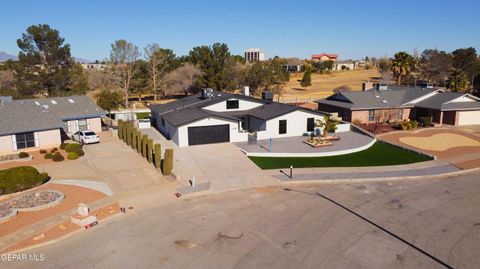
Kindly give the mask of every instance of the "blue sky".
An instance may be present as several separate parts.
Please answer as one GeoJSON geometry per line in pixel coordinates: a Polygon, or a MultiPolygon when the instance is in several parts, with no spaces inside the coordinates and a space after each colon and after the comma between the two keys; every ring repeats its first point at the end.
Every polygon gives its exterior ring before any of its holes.
{"type": "Polygon", "coordinates": [[[329,1],[274,0],[202,1],[163,1],[85,0],[81,1],[67,0],[51,0],[33,1],[3,0],[0,4],[2,8],[0,19],[0,50],[12,54],[18,54],[16,41],[29,25],[45,23],[57,29],[71,46],[73,56],[94,60],[107,58],[113,41],[120,38],[124,38],[142,48],[148,43],[157,42],[163,47],[172,49],[179,55],[186,54],[194,46],[223,42],[227,43],[234,54],[242,54],[243,50],[252,47],[262,48],[268,57],[274,56],[307,58],[312,53],[338,53],[342,59],[389,55],[400,50],[411,52],[415,49],[435,48],[450,51],[456,48],[473,46],[480,51],[480,24],[477,19],[480,9],[480,0],[447,0],[363,1],[359,0],[329,1]]]}

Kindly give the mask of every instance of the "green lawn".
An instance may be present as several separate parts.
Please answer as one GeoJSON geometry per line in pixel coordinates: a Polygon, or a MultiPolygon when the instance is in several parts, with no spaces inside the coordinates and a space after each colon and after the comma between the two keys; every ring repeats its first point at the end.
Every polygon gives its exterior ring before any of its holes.
{"type": "Polygon", "coordinates": [[[270,169],[287,168],[292,165],[296,168],[315,167],[350,167],[373,166],[398,165],[420,162],[431,160],[433,158],[381,142],[376,142],[373,146],[363,151],[344,155],[324,157],[248,157],[262,169],[270,169]]]}

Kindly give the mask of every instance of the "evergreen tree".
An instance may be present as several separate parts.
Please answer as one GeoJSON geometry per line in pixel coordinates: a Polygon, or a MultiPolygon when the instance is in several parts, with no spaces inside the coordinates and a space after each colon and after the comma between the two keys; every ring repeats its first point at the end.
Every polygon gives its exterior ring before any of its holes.
{"type": "Polygon", "coordinates": [[[306,91],[308,89],[306,88],[312,85],[311,75],[311,71],[310,68],[307,68],[304,73],[303,77],[300,84],[301,84],[301,86],[305,88],[306,91]]]}

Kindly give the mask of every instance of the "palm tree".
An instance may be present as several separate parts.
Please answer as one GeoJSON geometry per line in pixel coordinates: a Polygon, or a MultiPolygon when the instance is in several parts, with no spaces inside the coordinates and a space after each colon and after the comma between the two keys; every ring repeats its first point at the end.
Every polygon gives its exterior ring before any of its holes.
{"type": "Polygon", "coordinates": [[[462,71],[458,69],[454,69],[450,74],[448,79],[448,83],[447,85],[450,90],[456,92],[464,92],[467,90],[468,86],[468,79],[466,74],[462,71]]]}
{"type": "Polygon", "coordinates": [[[413,68],[414,59],[411,55],[405,52],[399,52],[394,55],[394,59],[392,61],[391,70],[396,80],[397,85],[401,85],[402,78],[410,74],[413,68]]]}
{"type": "Polygon", "coordinates": [[[316,125],[318,127],[322,128],[323,130],[323,136],[326,137],[328,136],[330,130],[335,130],[338,123],[337,121],[331,120],[329,116],[325,115],[323,121],[322,119],[318,119],[316,125]]]}

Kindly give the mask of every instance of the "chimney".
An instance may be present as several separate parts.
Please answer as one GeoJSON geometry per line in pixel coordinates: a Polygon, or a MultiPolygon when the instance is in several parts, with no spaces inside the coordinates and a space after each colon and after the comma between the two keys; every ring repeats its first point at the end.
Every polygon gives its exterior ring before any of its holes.
{"type": "Polygon", "coordinates": [[[269,91],[266,91],[262,92],[262,100],[263,100],[268,104],[273,102],[273,93],[269,91]]]}
{"type": "Polygon", "coordinates": [[[250,96],[249,91],[249,86],[244,86],[243,89],[242,94],[245,96],[250,96]]]}
{"type": "Polygon", "coordinates": [[[374,87],[374,83],[368,80],[363,82],[362,83],[362,91],[364,91],[372,89],[374,87]]]}

